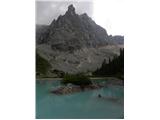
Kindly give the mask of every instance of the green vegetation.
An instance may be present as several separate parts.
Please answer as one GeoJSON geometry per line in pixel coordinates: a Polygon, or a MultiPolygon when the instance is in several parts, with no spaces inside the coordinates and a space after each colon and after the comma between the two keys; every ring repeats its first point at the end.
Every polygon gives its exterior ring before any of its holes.
{"type": "Polygon", "coordinates": [[[51,70],[50,71],[50,72],[56,74],[57,76],[58,77],[63,78],[65,73],[62,71],[55,69],[51,70]]]}
{"type": "Polygon", "coordinates": [[[48,61],[43,58],[36,52],[36,74],[38,75],[42,74],[45,75],[51,66],[48,61]]]}
{"type": "Polygon", "coordinates": [[[66,84],[71,83],[75,85],[78,85],[83,86],[92,84],[91,80],[89,79],[91,78],[89,78],[83,74],[68,74],[64,75],[64,77],[62,81],[63,84],[66,84]]]}
{"type": "Polygon", "coordinates": [[[111,60],[109,58],[109,62],[107,63],[105,59],[103,62],[101,68],[98,69],[94,72],[93,73],[94,76],[112,76],[120,78],[120,79],[124,79],[124,49],[120,49],[120,55],[115,57],[111,60]]]}

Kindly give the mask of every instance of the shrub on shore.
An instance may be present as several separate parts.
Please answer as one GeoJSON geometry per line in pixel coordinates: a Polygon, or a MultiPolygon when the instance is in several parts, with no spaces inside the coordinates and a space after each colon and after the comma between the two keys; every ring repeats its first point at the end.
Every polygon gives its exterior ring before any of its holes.
{"type": "Polygon", "coordinates": [[[62,82],[64,84],[73,83],[71,84],[83,86],[92,84],[92,83],[90,79],[90,78],[82,74],[65,74],[63,79],[62,82]]]}

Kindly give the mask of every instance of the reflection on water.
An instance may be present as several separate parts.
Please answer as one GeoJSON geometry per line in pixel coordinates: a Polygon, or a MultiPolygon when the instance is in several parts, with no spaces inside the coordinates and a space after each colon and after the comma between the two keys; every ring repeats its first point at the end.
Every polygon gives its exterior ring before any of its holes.
{"type": "Polygon", "coordinates": [[[123,90],[123,86],[108,86],[107,88],[103,88],[98,90],[94,90],[65,95],[60,95],[60,96],[53,94],[49,92],[51,89],[54,89],[61,85],[59,81],[47,81],[37,80],[36,83],[36,118],[46,119],[48,118],[52,119],[57,118],[87,118],[116,118],[123,118],[124,110],[124,100],[123,98],[124,94],[123,90]],[[98,94],[101,94],[101,98],[98,97],[98,94]]]}

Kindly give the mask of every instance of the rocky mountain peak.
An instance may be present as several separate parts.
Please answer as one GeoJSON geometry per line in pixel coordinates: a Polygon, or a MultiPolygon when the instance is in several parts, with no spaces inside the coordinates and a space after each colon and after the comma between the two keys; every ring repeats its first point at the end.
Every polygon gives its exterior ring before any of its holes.
{"type": "Polygon", "coordinates": [[[48,31],[45,37],[38,37],[46,40],[44,40],[43,41],[45,42],[38,42],[40,43],[49,44],[53,50],[66,51],[72,51],[72,52],[78,49],[94,47],[103,46],[108,44],[108,39],[109,41],[108,35],[105,29],[98,25],[85,13],[84,13],[80,15],[76,14],[74,6],[72,4],[68,6],[68,9],[64,15],[60,15],[57,19],[58,20],[53,20],[49,27],[48,31]]]}
{"type": "Polygon", "coordinates": [[[37,52],[40,56],[48,61],[52,67],[50,75],[51,73],[52,75],[52,70],[57,70],[72,73],[82,72],[93,71],[100,67],[104,59],[109,60],[109,58],[113,58],[114,56],[119,54],[119,39],[123,37],[117,36],[108,36],[108,35],[105,29],[98,25],[93,21],[91,17],[87,15],[84,10],[84,13],[80,15],[76,14],[74,6],[72,4],[68,6],[68,9],[64,15],[59,15],[59,17],[58,18],[53,20],[50,25],[36,26],[36,48],[37,52]],[[112,45],[111,41],[113,41],[112,45]]]}
{"type": "Polygon", "coordinates": [[[73,5],[74,4],[72,4],[68,6],[68,10],[67,10],[66,14],[71,15],[75,15],[76,13],[75,14],[75,9],[73,5]]]}

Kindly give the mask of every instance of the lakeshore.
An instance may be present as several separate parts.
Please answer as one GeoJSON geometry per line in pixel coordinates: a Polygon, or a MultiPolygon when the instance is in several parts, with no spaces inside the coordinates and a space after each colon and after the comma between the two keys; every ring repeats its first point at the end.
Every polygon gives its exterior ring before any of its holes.
{"type": "MultiPolygon", "coordinates": [[[[122,86],[124,85],[124,81],[117,78],[111,77],[95,77],[93,79],[93,77],[89,79],[93,82],[92,83],[91,85],[83,85],[83,89],[82,86],[76,85],[72,85],[74,84],[69,83],[65,85],[59,86],[55,89],[52,90],[51,88],[50,93],[52,93],[58,95],[63,95],[70,94],[78,92],[86,91],[91,90],[102,89],[100,88],[108,87],[110,85],[115,85],[122,86]]],[[[40,78],[42,79],[38,79],[36,80],[40,82],[38,83],[44,83],[46,81],[61,81],[64,79],[62,78],[40,78]]]]}

